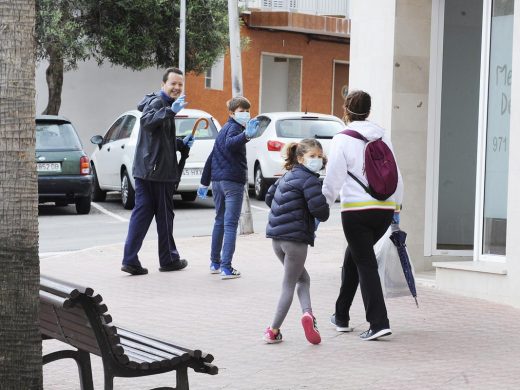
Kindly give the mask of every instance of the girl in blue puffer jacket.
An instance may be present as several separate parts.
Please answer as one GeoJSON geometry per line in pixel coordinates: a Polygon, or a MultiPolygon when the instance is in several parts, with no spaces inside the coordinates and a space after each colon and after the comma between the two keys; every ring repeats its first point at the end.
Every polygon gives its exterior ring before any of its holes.
{"type": "Polygon", "coordinates": [[[310,297],[310,276],[304,268],[309,244],[313,247],[316,227],[319,221],[326,221],[329,216],[329,207],[322,193],[318,172],[325,166],[326,161],[321,144],[316,139],[305,139],[298,143],[289,143],[286,148],[285,168],[288,172],[271,186],[266,196],[266,203],[271,209],[269,216],[266,234],[268,238],[272,238],[272,244],[275,253],[284,266],[284,275],[281,294],[275,316],[271,326],[267,328],[264,334],[264,341],[270,344],[281,342],[282,338],[280,327],[288,312],[296,289],[303,314],[301,321],[307,340],[313,344],[319,344],[321,339],[312,311],[310,297]]]}

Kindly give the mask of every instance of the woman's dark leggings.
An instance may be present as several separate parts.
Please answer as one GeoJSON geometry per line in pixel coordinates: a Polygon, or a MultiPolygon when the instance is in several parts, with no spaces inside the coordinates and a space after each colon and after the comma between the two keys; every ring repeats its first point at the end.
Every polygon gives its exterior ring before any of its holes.
{"type": "Polygon", "coordinates": [[[378,272],[378,268],[373,246],[384,234],[390,225],[393,214],[393,210],[384,210],[372,209],[368,210],[342,212],[342,223],[344,232],[348,245],[345,253],[342,271],[342,282],[339,295],[337,299],[335,315],[338,322],[350,322],[349,311],[359,283],[366,313],[366,319],[370,324],[371,329],[376,331],[390,327],[378,272]]]}

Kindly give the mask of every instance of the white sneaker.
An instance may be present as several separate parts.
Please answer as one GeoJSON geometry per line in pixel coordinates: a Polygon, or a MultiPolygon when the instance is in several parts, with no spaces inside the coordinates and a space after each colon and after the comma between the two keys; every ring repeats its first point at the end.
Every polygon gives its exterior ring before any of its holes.
{"type": "Polygon", "coordinates": [[[330,323],[336,327],[336,331],[341,332],[352,332],[353,330],[353,328],[347,325],[349,324],[347,323],[348,324],[338,323],[337,324],[335,315],[336,314],[332,315],[330,319],[330,323]]]}

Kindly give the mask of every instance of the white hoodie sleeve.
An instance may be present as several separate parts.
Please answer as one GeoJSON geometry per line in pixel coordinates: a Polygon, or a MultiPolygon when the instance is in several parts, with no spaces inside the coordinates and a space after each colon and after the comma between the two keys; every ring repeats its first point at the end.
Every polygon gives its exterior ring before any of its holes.
{"type": "Polygon", "coordinates": [[[326,175],[323,184],[322,191],[329,205],[332,206],[337,198],[340,191],[348,175],[347,159],[345,154],[347,138],[349,138],[342,134],[338,134],[333,138],[327,165],[326,168],[326,175]]]}

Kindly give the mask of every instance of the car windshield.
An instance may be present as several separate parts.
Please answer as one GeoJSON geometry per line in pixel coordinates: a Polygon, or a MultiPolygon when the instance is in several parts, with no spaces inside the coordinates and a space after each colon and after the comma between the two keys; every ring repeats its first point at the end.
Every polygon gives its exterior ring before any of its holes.
{"type": "Polygon", "coordinates": [[[82,145],[73,127],[70,123],[49,123],[41,122],[36,124],[36,150],[82,150],[82,145]]]}
{"type": "Polygon", "coordinates": [[[333,120],[314,118],[297,118],[293,119],[288,119],[278,120],[276,123],[276,128],[277,136],[281,138],[331,138],[338,133],[343,130],[345,126],[341,123],[333,120]]]}
{"type": "MultiPolygon", "coordinates": [[[[211,118],[207,118],[209,125],[206,130],[206,123],[204,119],[199,122],[197,126],[197,130],[195,134],[195,139],[215,139],[218,133],[215,124],[211,118]]],[[[201,118],[176,117],[175,120],[176,129],[176,133],[178,137],[183,137],[191,133],[196,121],[201,118]]]]}

